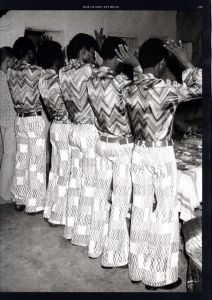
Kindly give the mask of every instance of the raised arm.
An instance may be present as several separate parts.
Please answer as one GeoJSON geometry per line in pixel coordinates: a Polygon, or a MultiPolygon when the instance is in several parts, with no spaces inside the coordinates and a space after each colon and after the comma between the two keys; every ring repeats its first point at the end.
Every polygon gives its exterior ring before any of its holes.
{"type": "Polygon", "coordinates": [[[185,69],[182,74],[182,78],[183,84],[172,83],[177,88],[178,99],[179,102],[188,101],[194,98],[200,97],[202,94],[202,69],[194,67],[188,58],[186,51],[182,46],[182,42],[180,40],[178,45],[173,41],[169,42],[166,42],[164,45],[165,48],[175,56],[181,65],[185,67],[185,69]]]}
{"type": "Polygon", "coordinates": [[[102,45],[106,37],[103,32],[104,30],[102,27],[99,32],[96,30],[94,30],[95,37],[99,48],[100,51],[102,46],[102,45]]]}
{"type": "Polygon", "coordinates": [[[132,54],[129,50],[127,46],[119,45],[119,49],[116,49],[117,59],[118,61],[128,65],[130,65],[132,66],[134,71],[133,74],[133,81],[135,85],[144,83],[146,84],[151,81],[151,79],[152,77],[148,75],[150,74],[144,74],[139,62],[135,54],[132,54]]]}
{"type": "Polygon", "coordinates": [[[128,48],[120,45],[118,50],[116,50],[118,62],[119,61],[123,63],[132,65],[134,68],[134,88],[130,87],[132,92],[136,85],[139,89],[143,88],[147,89],[148,87],[155,88],[160,88],[160,90],[163,85],[166,89],[169,85],[173,90],[176,95],[179,102],[188,101],[194,98],[200,97],[202,94],[202,69],[195,68],[189,60],[185,50],[182,46],[181,41],[178,46],[174,41],[165,43],[164,46],[165,48],[172,53],[185,68],[182,74],[183,85],[176,82],[171,82],[167,83],[160,79],[155,78],[152,74],[144,73],[142,69],[136,56],[129,52],[128,48]]]}

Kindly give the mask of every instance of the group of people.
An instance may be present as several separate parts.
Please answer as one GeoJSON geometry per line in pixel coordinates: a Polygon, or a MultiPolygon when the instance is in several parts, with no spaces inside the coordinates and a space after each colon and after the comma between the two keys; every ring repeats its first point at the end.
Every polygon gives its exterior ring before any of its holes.
{"type": "Polygon", "coordinates": [[[11,184],[11,195],[1,196],[13,199],[16,210],[33,214],[44,210],[44,217],[52,224],[64,225],[64,238],[71,240],[72,244],[87,247],[89,258],[101,257],[101,266],[107,268],[128,267],[130,280],[135,283],[142,282],[147,289],[172,288],[180,284],[181,280],[178,276],[179,224],[176,193],[176,162],[173,148],[172,133],[174,115],[178,104],[195,98],[202,94],[202,70],[195,67],[190,62],[182,45],[170,40],[166,42],[156,38],[149,39],[142,44],[137,55],[132,54],[123,40],[117,37],[107,37],[97,40],[88,34],[80,33],[71,39],[66,49],[68,62],[66,65],[61,45],[57,41],[46,40],[36,48],[28,37],[19,37],[12,48],[6,47],[0,49],[1,78],[0,123],[4,146],[12,142],[5,127],[12,128],[10,118],[4,118],[9,113],[15,119],[16,157],[12,160],[11,155],[5,152],[1,164],[1,186],[6,185],[7,172],[7,187],[11,184]],[[182,83],[161,79],[166,63],[171,56],[175,57],[184,68],[182,75],[182,83]],[[50,117],[51,167],[47,185],[46,176],[46,152],[45,123],[43,118],[42,104],[50,117]],[[14,171],[9,172],[5,169],[11,164],[15,165],[14,171]]]}

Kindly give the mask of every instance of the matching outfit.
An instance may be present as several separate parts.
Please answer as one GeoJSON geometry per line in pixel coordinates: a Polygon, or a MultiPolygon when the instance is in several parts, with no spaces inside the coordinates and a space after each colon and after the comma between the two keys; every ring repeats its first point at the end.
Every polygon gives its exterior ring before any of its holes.
{"type": "Polygon", "coordinates": [[[116,267],[128,264],[129,237],[126,219],[130,203],[132,186],[131,179],[131,159],[134,139],[131,132],[128,116],[123,98],[130,81],[123,75],[116,75],[113,71],[106,67],[101,68],[93,71],[92,77],[88,82],[88,93],[90,102],[95,115],[95,123],[100,135],[96,148],[96,174],[97,178],[92,215],[90,238],[88,250],[91,258],[98,258],[102,253],[102,265],[108,267],[116,267]]]}
{"type": "Polygon", "coordinates": [[[68,198],[66,222],[64,232],[64,238],[72,240],[72,244],[83,246],[88,246],[91,218],[96,180],[95,146],[98,138],[98,134],[94,124],[94,117],[89,101],[88,103],[87,84],[87,80],[91,77],[92,71],[90,64],[86,64],[81,61],[72,59],[69,64],[60,70],[59,74],[62,93],[69,117],[73,125],[69,137],[70,144],[72,149],[71,169],[70,178],[68,198]]]}
{"type": "Polygon", "coordinates": [[[68,114],[62,97],[60,88],[59,77],[55,70],[51,69],[43,71],[39,81],[39,90],[52,122],[50,128],[50,141],[52,146],[51,165],[44,212],[44,217],[51,223],[65,225],[65,220],[69,180],[71,168],[71,148],[69,144],[69,133],[71,124],[68,118],[68,114]]]}
{"type": "Polygon", "coordinates": [[[183,84],[178,84],[177,82],[165,81],[156,78],[151,74],[147,74],[140,77],[140,81],[132,88],[128,101],[128,108],[132,129],[136,140],[132,160],[133,202],[132,207],[130,241],[129,270],[130,278],[134,281],[142,281],[144,284],[157,287],[169,284],[177,281],[178,277],[179,231],[179,221],[177,205],[176,188],[176,178],[177,170],[175,157],[171,138],[174,115],[178,104],[184,101],[187,101],[202,94],[202,70],[195,68],[191,68],[184,71],[182,76],[183,84]]]}
{"type": "Polygon", "coordinates": [[[45,123],[41,113],[42,107],[40,100],[40,94],[38,88],[38,82],[41,75],[41,68],[29,64],[24,61],[18,61],[10,71],[8,81],[15,108],[17,115],[15,127],[17,143],[16,161],[12,187],[12,200],[18,205],[26,205],[25,211],[31,213],[32,213],[44,210],[46,190],[46,156],[45,133],[45,123]]]}
{"type": "Polygon", "coordinates": [[[141,281],[145,284],[158,287],[175,282],[178,278],[179,230],[179,223],[176,192],[176,162],[171,138],[174,115],[178,104],[183,101],[187,101],[202,94],[202,74],[200,69],[190,68],[183,72],[183,84],[157,79],[151,74],[143,74],[141,67],[136,68],[134,84],[124,75],[117,75],[107,67],[92,70],[91,65],[72,59],[67,66],[61,69],[58,76],[54,70],[41,71],[39,67],[30,65],[23,61],[17,63],[9,73],[9,84],[17,115],[16,126],[17,148],[16,163],[12,189],[12,199],[18,204],[25,204],[27,212],[36,212],[44,209],[44,217],[53,223],[65,225],[64,237],[76,245],[88,246],[89,257],[96,258],[102,255],[101,264],[106,267],[117,267],[129,264],[129,276],[134,281],[141,281]],[[52,148],[52,162],[45,205],[46,184],[45,161],[45,139],[44,130],[45,124],[41,114],[40,93],[52,120],[50,132],[52,148]],[[133,198],[131,220],[130,239],[126,221],[131,198],[133,198]]]}

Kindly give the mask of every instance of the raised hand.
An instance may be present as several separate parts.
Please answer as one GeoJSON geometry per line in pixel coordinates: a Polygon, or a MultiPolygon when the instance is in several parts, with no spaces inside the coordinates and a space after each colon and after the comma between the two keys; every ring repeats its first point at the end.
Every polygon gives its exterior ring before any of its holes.
{"type": "Polygon", "coordinates": [[[102,66],[103,65],[103,61],[102,57],[98,54],[99,53],[95,51],[95,60],[98,66],[102,66]]]}
{"type": "Polygon", "coordinates": [[[136,67],[140,65],[138,60],[134,54],[133,54],[129,51],[127,46],[121,44],[120,46],[119,44],[119,49],[115,49],[115,51],[117,55],[118,58],[117,59],[118,61],[123,63],[126,64],[130,65],[134,67],[136,67]]]}
{"type": "Polygon", "coordinates": [[[100,50],[101,48],[103,43],[106,37],[103,33],[103,28],[101,28],[99,33],[97,30],[94,30],[96,40],[100,50]]]}
{"type": "Polygon", "coordinates": [[[189,59],[187,55],[186,50],[187,49],[183,48],[181,40],[179,40],[179,44],[177,45],[174,40],[170,41],[167,41],[164,45],[165,48],[176,57],[179,61],[183,65],[187,68],[189,68],[193,66],[189,59]]]}

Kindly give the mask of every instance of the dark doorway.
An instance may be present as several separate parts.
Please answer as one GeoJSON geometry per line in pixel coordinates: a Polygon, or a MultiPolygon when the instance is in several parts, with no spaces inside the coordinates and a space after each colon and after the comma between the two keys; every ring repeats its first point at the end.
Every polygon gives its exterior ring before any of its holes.
{"type": "Polygon", "coordinates": [[[39,31],[29,30],[25,30],[25,37],[27,37],[31,39],[34,43],[36,47],[38,46],[41,41],[41,37],[45,34],[45,31],[39,31]]]}

